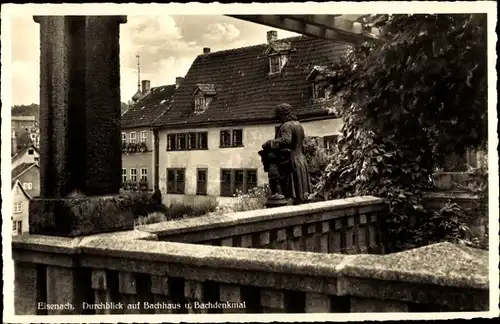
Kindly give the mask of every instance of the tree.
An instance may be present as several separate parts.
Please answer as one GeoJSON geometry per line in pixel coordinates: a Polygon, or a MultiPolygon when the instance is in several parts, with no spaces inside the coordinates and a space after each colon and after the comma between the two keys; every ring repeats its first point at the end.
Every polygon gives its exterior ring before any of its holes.
{"type": "Polygon", "coordinates": [[[486,14],[458,14],[454,15],[381,15],[362,17],[365,22],[372,22],[381,29],[384,38],[389,40],[383,43],[369,42],[354,48],[346,60],[331,68],[338,72],[332,81],[343,103],[341,114],[344,120],[343,136],[339,143],[339,156],[328,165],[316,189],[316,194],[327,199],[363,195],[374,195],[385,198],[389,206],[387,224],[389,237],[394,244],[393,249],[424,244],[445,239],[449,233],[423,232],[421,230],[432,215],[422,207],[422,191],[433,188],[432,175],[436,168],[441,166],[449,153],[463,153],[468,147],[484,145],[487,139],[487,100],[486,14]]]}

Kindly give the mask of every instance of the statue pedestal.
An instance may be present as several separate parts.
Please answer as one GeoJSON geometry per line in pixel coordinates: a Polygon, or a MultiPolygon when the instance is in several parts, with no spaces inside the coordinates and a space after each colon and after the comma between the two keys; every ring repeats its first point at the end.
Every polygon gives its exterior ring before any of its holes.
{"type": "Polygon", "coordinates": [[[289,199],[285,198],[285,196],[281,194],[276,194],[268,196],[266,203],[266,208],[280,207],[284,206],[289,205],[289,199]]]}

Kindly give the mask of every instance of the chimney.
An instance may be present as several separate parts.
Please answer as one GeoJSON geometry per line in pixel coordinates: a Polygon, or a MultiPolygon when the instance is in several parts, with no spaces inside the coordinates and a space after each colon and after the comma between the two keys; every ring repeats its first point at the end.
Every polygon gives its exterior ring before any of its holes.
{"type": "Polygon", "coordinates": [[[271,30],[267,32],[267,43],[270,44],[277,41],[278,35],[276,30],[271,30]]]}
{"type": "Polygon", "coordinates": [[[147,93],[150,89],[150,80],[143,80],[142,83],[142,93],[143,95],[147,93]]]}
{"type": "Polygon", "coordinates": [[[176,77],[176,84],[175,82],[176,86],[176,89],[179,88],[179,87],[181,83],[184,79],[183,77],[176,77]]]}
{"type": "Polygon", "coordinates": [[[209,51],[212,50],[208,47],[204,47],[203,50],[203,54],[207,54],[211,52],[209,51]]]}
{"type": "Polygon", "coordinates": [[[17,151],[17,136],[15,131],[13,131],[12,134],[11,153],[13,156],[17,151]]]}

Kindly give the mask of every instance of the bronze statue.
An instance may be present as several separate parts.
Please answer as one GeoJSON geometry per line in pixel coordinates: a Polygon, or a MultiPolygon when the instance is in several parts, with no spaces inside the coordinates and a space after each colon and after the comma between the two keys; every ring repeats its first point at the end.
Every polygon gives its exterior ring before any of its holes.
{"type": "Polygon", "coordinates": [[[268,200],[268,207],[287,204],[290,200],[293,204],[300,204],[306,202],[311,191],[309,175],[307,168],[307,163],[302,149],[305,136],[304,129],[292,111],[292,107],[288,104],[284,103],[279,105],[276,110],[276,118],[282,123],[276,133],[275,139],[266,141],[262,146],[263,150],[259,152],[261,156],[265,171],[268,172],[271,195],[268,200]]]}

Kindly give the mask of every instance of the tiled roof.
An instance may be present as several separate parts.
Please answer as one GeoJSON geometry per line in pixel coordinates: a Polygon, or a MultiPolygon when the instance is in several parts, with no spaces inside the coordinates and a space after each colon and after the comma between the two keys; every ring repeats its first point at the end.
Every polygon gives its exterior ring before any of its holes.
{"type": "Polygon", "coordinates": [[[12,162],[16,160],[16,159],[24,154],[24,153],[30,149],[34,149],[39,155],[40,153],[36,146],[32,145],[31,145],[16,153],[12,158],[12,162]]]}
{"type": "Polygon", "coordinates": [[[122,128],[131,128],[136,127],[151,126],[153,122],[163,111],[169,107],[171,98],[175,91],[175,84],[173,85],[168,85],[151,88],[148,94],[128,109],[121,117],[121,124],[122,128]]]}
{"type": "Polygon", "coordinates": [[[20,175],[27,170],[33,166],[39,167],[38,166],[36,163],[23,163],[13,169],[12,170],[11,175],[11,179],[14,180],[20,175]]]}
{"type": "Polygon", "coordinates": [[[203,92],[206,95],[215,95],[216,93],[214,84],[196,84],[197,88],[195,92],[199,90],[203,92]]]}
{"type": "Polygon", "coordinates": [[[272,120],[274,109],[279,103],[288,102],[299,116],[319,114],[324,114],[326,110],[334,105],[333,100],[312,101],[311,83],[306,80],[314,66],[326,66],[340,59],[348,48],[349,44],[302,36],[277,41],[291,43],[291,52],[288,60],[280,73],[269,75],[269,60],[266,53],[270,45],[266,44],[199,55],[195,60],[176,93],[172,101],[171,109],[166,111],[154,122],[155,126],[173,126],[203,124],[217,122],[251,121],[272,120]],[[202,84],[211,84],[215,86],[216,94],[204,113],[194,114],[194,99],[193,95],[197,87],[202,84]]]}

